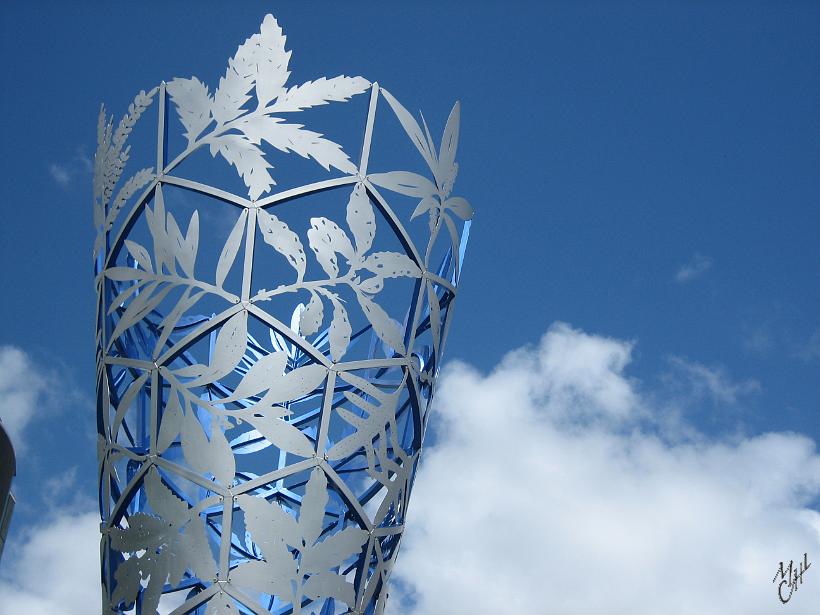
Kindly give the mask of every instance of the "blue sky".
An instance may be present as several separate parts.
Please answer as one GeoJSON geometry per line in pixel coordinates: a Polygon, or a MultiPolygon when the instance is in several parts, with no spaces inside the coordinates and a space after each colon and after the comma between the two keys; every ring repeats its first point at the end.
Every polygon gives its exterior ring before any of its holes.
{"type": "MultiPolygon", "coordinates": [[[[34,524],[38,509],[95,498],[93,302],[90,158],[94,150],[96,117],[100,102],[119,115],[137,92],[165,79],[194,74],[214,83],[227,58],[271,11],[283,26],[294,54],[291,69],[298,79],[345,74],[377,79],[410,108],[423,108],[436,133],[442,129],[453,100],[462,100],[459,187],[477,210],[446,358],[487,374],[514,348],[535,347],[554,322],[628,348],[627,368],[611,368],[646,404],[664,408],[708,441],[749,441],[768,432],[792,432],[820,441],[820,249],[820,5],[807,2],[476,2],[468,9],[456,2],[374,3],[273,2],[123,3],[13,3],[3,5],[0,23],[6,94],[0,103],[6,121],[2,149],[5,215],[0,246],[5,295],[0,305],[0,345],[18,349],[38,375],[3,385],[36,412],[23,431],[16,489],[20,501],[12,533],[34,524]],[[36,487],[50,480],[58,499],[38,495],[36,487]]],[[[817,486],[811,483],[808,501],[817,505],[817,486]]]]}

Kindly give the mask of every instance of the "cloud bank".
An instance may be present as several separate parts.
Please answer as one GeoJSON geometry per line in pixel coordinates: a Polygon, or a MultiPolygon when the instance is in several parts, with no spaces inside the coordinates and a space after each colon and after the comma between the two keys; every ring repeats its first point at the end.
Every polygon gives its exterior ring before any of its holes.
{"type": "MultiPolygon", "coordinates": [[[[9,545],[3,555],[2,568],[4,575],[0,580],[0,613],[7,615],[85,615],[99,613],[101,601],[99,558],[99,517],[95,511],[54,517],[40,526],[28,528],[9,545]]],[[[12,524],[11,532],[17,530],[12,524]]]]}
{"type": "MultiPolygon", "coordinates": [[[[820,496],[820,459],[811,440],[795,434],[771,433],[732,441],[714,440],[692,429],[667,428],[657,391],[650,393],[626,374],[632,349],[630,342],[595,336],[558,324],[551,327],[537,346],[512,352],[488,375],[462,363],[450,363],[442,374],[437,395],[436,441],[427,448],[410,505],[408,527],[393,577],[388,612],[394,615],[655,615],[763,614],[782,609],[773,580],[780,560],[820,559],[820,516],[809,504],[820,496]]],[[[791,615],[814,613],[820,601],[820,568],[811,568],[787,606],[791,615]]],[[[717,400],[735,401],[739,393],[723,373],[711,392],[717,400]]],[[[704,378],[704,371],[683,366],[683,376],[704,378]]]]}

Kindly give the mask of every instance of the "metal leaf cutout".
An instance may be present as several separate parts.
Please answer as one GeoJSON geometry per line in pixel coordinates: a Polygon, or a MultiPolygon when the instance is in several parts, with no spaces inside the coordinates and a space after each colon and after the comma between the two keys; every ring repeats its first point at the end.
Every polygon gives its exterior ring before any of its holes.
{"type": "Polygon", "coordinates": [[[352,329],[347,312],[339,297],[333,293],[327,291],[327,295],[333,306],[333,315],[329,331],[329,341],[331,358],[335,361],[340,361],[347,349],[351,340],[352,329]]]}
{"type": "Polygon", "coordinates": [[[346,392],[345,397],[356,406],[367,413],[366,419],[343,408],[336,410],[342,418],[356,429],[355,433],[334,445],[327,453],[329,459],[342,459],[350,455],[360,448],[368,448],[375,454],[373,439],[379,435],[386,438],[386,428],[392,425],[395,420],[395,414],[401,389],[391,394],[387,394],[372,386],[365,380],[350,374],[345,374],[342,378],[357,387],[380,404],[374,404],[355,393],[346,392]]]}
{"type": "Polygon", "coordinates": [[[212,100],[207,86],[196,78],[196,76],[188,79],[176,78],[167,84],[167,91],[175,105],[181,121],[185,129],[189,145],[193,143],[197,138],[211,122],[211,108],[212,100]]]}
{"type": "Polygon", "coordinates": [[[311,228],[307,233],[310,245],[316,255],[318,261],[331,278],[339,274],[339,270],[336,253],[340,253],[349,260],[355,260],[356,254],[350,240],[344,231],[335,222],[323,217],[311,218],[311,228]]]}
{"type": "Polygon", "coordinates": [[[176,390],[171,389],[168,400],[164,408],[157,438],[157,450],[160,454],[168,448],[179,435],[183,419],[183,413],[178,394],[176,390]]]}
{"type": "Polygon", "coordinates": [[[227,276],[235,260],[240,247],[247,219],[247,212],[245,209],[240,215],[231,232],[220,254],[216,269],[215,277],[217,286],[222,287],[227,276]]]}
{"type": "Polygon", "coordinates": [[[314,455],[315,449],[313,444],[299,429],[283,420],[274,407],[269,410],[274,411],[272,416],[264,409],[255,409],[250,413],[243,415],[244,419],[253,426],[258,433],[273,445],[282,450],[303,457],[310,457],[314,455]]]}
{"type": "Polygon", "coordinates": [[[393,171],[385,173],[378,173],[369,175],[368,179],[377,185],[408,196],[424,198],[429,197],[437,193],[437,188],[435,184],[423,176],[415,173],[404,171],[393,171]]]}
{"type": "Polygon", "coordinates": [[[310,291],[311,298],[307,305],[301,313],[299,328],[299,332],[304,336],[312,335],[318,331],[324,319],[324,308],[320,296],[314,291],[310,291]]]}
{"type": "Polygon", "coordinates": [[[373,208],[363,183],[357,182],[349,198],[346,213],[346,220],[356,242],[356,253],[361,254],[366,253],[372,245],[376,230],[375,215],[373,208]]]}
{"type": "Polygon", "coordinates": [[[178,370],[174,373],[178,376],[185,376],[191,372],[197,376],[192,381],[185,383],[188,388],[210,383],[230,373],[239,362],[244,354],[247,346],[247,325],[248,315],[246,311],[242,310],[230,318],[221,328],[216,338],[213,355],[209,366],[194,366],[178,370]]]}
{"type": "Polygon", "coordinates": [[[197,79],[176,79],[169,84],[169,93],[177,109],[189,141],[189,151],[208,143],[212,156],[220,155],[237,169],[248,188],[250,198],[257,199],[276,183],[268,171],[272,168],[259,146],[263,139],[283,152],[293,151],[306,158],[312,158],[327,170],[333,167],[347,173],[355,173],[357,169],[339,145],[300,125],[286,123],[284,119],[270,114],[292,112],[334,101],[341,102],[370,88],[370,82],[360,77],[352,78],[341,76],[329,80],[323,78],[285,90],[285,85],[290,74],[288,68],[291,52],[285,50],[285,37],[275,18],[267,14],[258,33],[253,35],[240,45],[212,97],[208,93],[207,86],[197,79]],[[246,107],[254,88],[257,99],[255,111],[246,107]],[[203,131],[211,122],[211,117],[215,123],[213,130],[203,135],[203,131]]]}
{"type": "Polygon", "coordinates": [[[112,548],[123,553],[130,553],[130,557],[119,564],[115,574],[116,586],[112,595],[112,605],[132,603],[142,592],[142,607],[147,612],[156,612],[164,582],[169,581],[173,587],[178,585],[187,568],[206,578],[215,574],[216,565],[207,543],[207,539],[200,517],[163,484],[156,469],[151,468],[146,475],[145,484],[149,504],[159,516],[137,513],[127,518],[128,524],[126,528],[112,528],[109,535],[112,548]],[[144,591],[139,582],[150,580],[144,591]]]}
{"type": "Polygon", "coordinates": [[[421,276],[421,271],[417,264],[409,257],[405,254],[392,252],[375,252],[367,257],[362,264],[363,267],[382,278],[410,277],[417,278],[421,276]]]}
{"type": "Polygon", "coordinates": [[[400,354],[404,354],[406,352],[401,329],[398,324],[387,315],[383,308],[363,294],[357,292],[357,298],[364,313],[376,333],[383,341],[400,354]]]}
{"type": "Polygon", "coordinates": [[[302,497],[298,521],[282,510],[278,504],[247,496],[239,496],[238,501],[245,514],[245,524],[265,557],[265,561],[252,561],[239,566],[231,575],[231,582],[249,586],[261,592],[284,597],[295,605],[301,603],[302,595],[310,598],[333,597],[352,607],[355,596],[354,586],[342,576],[329,570],[339,567],[347,558],[360,551],[369,538],[368,532],[356,527],[348,527],[319,541],[328,500],[326,476],[318,467],[311,472],[302,497]],[[300,553],[298,561],[293,558],[290,548],[300,553]]]}
{"type": "Polygon", "coordinates": [[[297,271],[297,282],[302,282],[306,267],[306,260],[304,248],[297,234],[290,230],[287,224],[279,220],[276,216],[260,210],[257,215],[258,224],[264,240],[267,244],[272,246],[275,250],[287,258],[288,262],[297,271]]]}

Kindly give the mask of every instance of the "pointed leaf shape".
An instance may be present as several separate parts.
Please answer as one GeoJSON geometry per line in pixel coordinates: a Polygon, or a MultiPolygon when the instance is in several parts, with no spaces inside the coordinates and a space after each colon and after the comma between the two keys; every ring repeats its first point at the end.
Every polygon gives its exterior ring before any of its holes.
{"type": "MultiPolygon", "coordinates": [[[[154,179],[153,167],[149,167],[140,170],[128,179],[119,190],[110,207],[105,222],[105,230],[112,230],[113,224],[124,205],[137,191],[141,189],[154,179]]],[[[104,238],[102,233],[97,237],[104,238]]]]}
{"type": "Polygon", "coordinates": [[[113,267],[105,270],[105,277],[115,281],[125,281],[138,280],[144,278],[146,275],[146,271],[132,267],[113,267]]]}
{"type": "Polygon", "coordinates": [[[356,253],[346,233],[335,222],[323,217],[319,217],[310,219],[312,229],[318,232],[318,239],[329,246],[336,253],[340,253],[349,260],[354,260],[356,253]]]}
{"type": "Polygon", "coordinates": [[[405,254],[394,252],[375,252],[367,257],[362,264],[364,268],[383,278],[410,277],[417,278],[421,276],[421,271],[415,261],[405,254]]]}
{"type": "Polygon", "coordinates": [[[355,174],[357,169],[339,144],[324,138],[322,134],[305,129],[303,125],[286,123],[282,118],[259,115],[253,115],[241,120],[238,127],[252,144],[259,144],[263,140],[285,153],[294,152],[305,158],[312,158],[328,171],[333,167],[345,173],[355,174]]]}
{"type": "Polygon", "coordinates": [[[212,106],[212,114],[219,127],[236,118],[243,113],[243,105],[251,98],[248,94],[256,79],[256,66],[249,63],[247,57],[250,47],[255,46],[258,35],[254,35],[240,45],[234,57],[228,61],[228,67],[224,76],[220,79],[219,84],[214,94],[212,106]]]}
{"type": "Polygon", "coordinates": [[[384,425],[380,425],[373,421],[369,421],[343,408],[338,408],[337,413],[347,422],[356,427],[356,431],[333,445],[327,453],[328,459],[333,461],[345,458],[367,445],[372,441],[372,437],[382,429],[384,425]]]}
{"type": "Polygon", "coordinates": [[[423,132],[414,118],[388,91],[382,88],[380,92],[387,101],[407,134],[422,156],[427,163],[429,168],[433,170],[437,168],[437,162],[435,158],[435,153],[431,150],[423,132]]]}
{"type": "Polygon", "coordinates": [[[308,81],[300,85],[289,88],[285,94],[281,96],[271,108],[271,112],[293,112],[312,107],[327,104],[332,101],[345,102],[355,95],[363,92],[370,87],[370,82],[361,77],[349,77],[341,76],[329,79],[323,77],[313,81],[308,81]]]}
{"type": "Polygon", "coordinates": [[[324,307],[320,297],[316,292],[310,291],[311,297],[309,303],[302,312],[299,324],[299,333],[303,336],[309,336],[315,334],[320,328],[324,318],[324,307]]]}
{"type": "Polygon", "coordinates": [[[454,269],[457,273],[460,268],[459,262],[460,258],[460,235],[456,227],[454,222],[450,216],[444,213],[442,217],[445,223],[452,242],[452,252],[454,265],[454,269]]]}
{"type": "Polygon", "coordinates": [[[283,352],[275,352],[263,356],[253,364],[235,389],[233,394],[219,402],[226,403],[249,397],[276,385],[277,382],[283,378],[283,373],[289,356],[283,352]]]}
{"type": "Polygon", "coordinates": [[[126,604],[133,603],[137,595],[141,588],[140,581],[140,565],[139,558],[133,557],[127,560],[120,562],[115,573],[116,585],[112,593],[111,602],[115,607],[124,601],[126,604]]]}
{"type": "Polygon", "coordinates": [[[122,552],[133,552],[145,549],[152,549],[164,543],[170,531],[170,524],[166,521],[144,513],[135,513],[128,517],[128,528],[123,529],[116,527],[111,529],[110,533],[111,547],[122,552]]]}
{"type": "Polygon", "coordinates": [[[306,545],[310,548],[316,541],[323,530],[325,509],[329,498],[327,491],[327,479],[324,472],[317,466],[311,473],[301,503],[299,517],[299,528],[306,545]]]}
{"type": "Polygon", "coordinates": [[[164,266],[170,275],[176,275],[173,240],[166,229],[168,217],[165,210],[162,185],[158,184],[154,192],[154,209],[145,208],[145,218],[154,243],[154,260],[157,274],[162,274],[164,266]]]}
{"type": "Polygon", "coordinates": [[[168,573],[169,563],[169,551],[165,549],[155,555],[145,555],[140,559],[144,561],[146,566],[143,572],[143,576],[150,576],[151,581],[143,590],[141,604],[143,610],[147,613],[156,613],[168,573]]]}
{"type": "Polygon", "coordinates": [[[344,577],[335,573],[329,572],[321,572],[316,574],[311,575],[305,583],[302,589],[305,596],[314,600],[321,598],[334,598],[344,603],[352,608],[355,604],[355,589],[352,583],[346,581],[344,577]]]}
{"type": "Polygon", "coordinates": [[[440,365],[440,358],[439,349],[441,342],[441,319],[439,299],[432,284],[428,279],[427,284],[428,301],[430,308],[430,321],[431,333],[433,340],[436,365],[440,365]]]}
{"type": "MultiPolygon", "coordinates": [[[[436,159],[436,148],[431,134],[423,114],[420,110],[420,115],[426,138],[429,150],[433,154],[433,158],[436,159]]],[[[434,176],[436,173],[434,170],[434,176]]]]}
{"type": "Polygon", "coordinates": [[[212,474],[220,483],[228,485],[232,483],[235,473],[235,460],[224,434],[213,420],[211,440],[208,440],[201,424],[193,411],[189,409],[183,420],[182,430],[182,448],[186,461],[198,472],[202,474],[212,474]]]}
{"type": "Polygon", "coordinates": [[[281,221],[274,215],[260,209],[257,214],[257,219],[264,241],[278,252],[287,258],[288,262],[297,271],[297,281],[301,282],[304,276],[306,265],[306,258],[304,248],[297,234],[293,232],[285,222],[281,221]]]}
{"type": "Polygon", "coordinates": [[[347,558],[360,551],[369,538],[369,532],[357,527],[347,527],[339,532],[326,537],[304,553],[301,560],[301,568],[307,572],[316,573],[340,566],[347,558]]]}
{"type": "Polygon", "coordinates": [[[358,287],[359,291],[367,293],[371,295],[376,294],[382,290],[384,285],[384,279],[379,276],[374,276],[358,283],[358,287]]]}
{"type": "Polygon", "coordinates": [[[217,568],[215,559],[209,545],[204,523],[199,516],[195,517],[185,526],[177,544],[178,555],[192,572],[201,579],[211,579],[215,577],[217,568]]]}
{"type": "Polygon", "coordinates": [[[167,559],[168,569],[168,584],[173,587],[177,586],[181,582],[187,568],[186,561],[183,554],[181,554],[181,548],[178,543],[173,546],[173,551],[169,551],[167,559]]]}
{"type": "Polygon", "coordinates": [[[346,220],[355,240],[356,246],[356,253],[361,256],[367,252],[372,245],[376,229],[375,213],[363,183],[359,181],[355,186],[348,201],[346,213],[346,220]]]}
{"type": "Polygon", "coordinates": [[[430,197],[437,194],[438,190],[434,183],[425,177],[413,172],[401,171],[392,171],[385,173],[377,173],[368,175],[368,179],[374,184],[395,192],[409,196],[423,198],[430,197]]]}
{"type": "Polygon", "coordinates": [[[231,485],[234,479],[236,471],[235,457],[224,433],[219,427],[216,422],[212,418],[210,446],[211,456],[211,468],[210,472],[214,475],[217,481],[225,485],[231,485]]]}
{"type": "Polygon", "coordinates": [[[317,260],[321,266],[330,278],[336,278],[339,272],[338,265],[335,253],[331,247],[321,239],[322,235],[320,231],[315,228],[310,228],[307,232],[309,244],[314,253],[317,260]]]}
{"type": "Polygon", "coordinates": [[[200,291],[190,295],[193,289],[190,285],[185,290],[173,309],[167,314],[160,324],[162,332],[155,345],[153,355],[157,356],[164,346],[183,313],[187,312],[196,302],[206,294],[206,291],[200,291]]]}
{"type": "Polygon", "coordinates": [[[111,336],[111,340],[117,339],[124,331],[141,320],[148,314],[157,307],[169,292],[175,288],[176,284],[166,284],[163,289],[154,294],[153,291],[158,287],[159,283],[146,285],[141,292],[130,303],[121,317],[111,336]]]}
{"type": "Polygon", "coordinates": [[[347,312],[338,296],[332,293],[327,293],[334,307],[329,333],[330,354],[332,359],[337,362],[341,360],[347,349],[350,343],[352,329],[347,312]]]}
{"type": "Polygon", "coordinates": [[[212,462],[211,457],[210,444],[200,423],[193,410],[189,408],[183,419],[181,431],[181,440],[183,453],[186,461],[195,471],[201,474],[212,474],[211,470],[212,462]]]}
{"type": "MultiPolygon", "coordinates": [[[[302,542],[302,535],[298,524],[292,515],[284,511],[277,502],[269,503],[265,499],[248,495],[241,495],[236,498],[239,505],[245,513],[245,525],[250,531],[254,541],[269,561],[277,558],[278,546],[289,545],[293,547],[300,547],[302,542]]],[[[233,571],[230,575],[233,579],[233,571]]]]}
{"type": "Polygon", "coordinates": [[[255,45],[250,51],[248,61],[256,64],[257,68],[256,93],[260,108],[266,107],[270,101],[281,96],[286,91],[284,87],[290,75],[288,68],[291,52],[285,51],[286,38],[276,19],[268,13],[262,22],[259,36],[255,40],[255,45]]]}
{"type": "Polygon", "coordinates": [[[315,390],[326,376],[327,371],[324,366],[317,364],[311,364],[291,370],[275,380],[271,381],[269,391],[260,399],[259,404],[268,406],[274,404],[296,400],[315,390]]]}
{"type": "Polygon", "coordinates": [[[474,212],[473,208],[465,198],[461,197],[452,197],[444,201],[443,209],[451,211],[463,220],[468,220],[472,219],[474,212]]]}
{"type": "Polygon", "coordinates": [[[418,204],[414,210],[411,215],[411,220],[426,212],[431,210],[437,208],[439,204],[438,200],[433,197],[424,197],[418,204]]]}
{"type": "Polygon", "coordinates": [[[173,387],[162,414],[162,420],[159,425],[159,432],[157,435],[157,453],[163,454],[174,441],[179,434],[179,431],[182,426],[182,407],[179,402],[179,396],[173,387]]]}
{"type": "Polygon", "coordinates": [[[377,335],[394,350],[401,354],[406,352],[403,340],[403,334],[397,323],[391,319],[379,305],[361,293],[357,293],[357,298],[364,313],[377,335]]]}
{"type": "Polygon", "coordinates": [[[151,507],[161,519],[174,526],[180,526],[190,519],[189,506],[164,485],[156,468],[152,467],[147,473],[144,482],[145,491],[151,507]]]}
{"type": "Polygon", "coordinates": [[[230,233],[220,254],[216,269],[216,286],[221,288],[235,260],[241,244],[247,220],[247,210],[243,210],[230,233]]]}
{"type": "Polygon", "coordinates": [[[275,182],[268,172],[271,166],[266,160],[261,149],[242,135],[230,133],[211,138],[210,151],[214,157],[218,154],[222,155],[231,165],[235,166],[249,190],[249,197],[255,200],[268,191],[275,182]]]}
{"type": "MultiPolygon", "coordinates": [[[[213,355],[209,367],[201,376],[186,384],[188,388],[210,383],[223,377],[232,371],[243,357],[247,346],[247,312],[242,310],[231,317],[224,323],[215,340],[213,355]]],[[[176,375],[181,375],[182,370],[178,370],[176,375]]]]}
{"type": "Polygon", "coordinates": [[[116,436],[118,432],[125,415],[130,408],[132,403],[142,388],[151,372],[143,372],[137,379],[133,381],[129,387],[120,399],[114,419],[112,423],[112,440],[116,441],[116,436]]]}
{"type": "Polygon", "coordinates": [[[446,183],[446,179],[452,172],[455,161],[458,146],[459,134],[460,112],[460,103],[456,102],[451,111],[446,124],[440,146],[439,161],[439,172],[438,176],[446,183]]]}
{"type": "Polygon", "coordinates": [[[153,269],[150,256],[147,250],[142,246],[130,240],[126,239],[124,243],[128,251],[139,265],[147,272],[153,272],[153,269]]]}
{"type": "Polygon", "coordinates": [[[255,427],[257,431],[276,447],[287,452],[306,458],[313,456],[315,452],[313,443],[296,427],[277,417],[265,416],[260,413],[255,412],[245,417],[247,421],[255,427]]]}
{"type": "Polygon", "coordinates": [[[196,76],[189,79],[177,78],[166,84],[166,90],[175,104],[181,121],[186,131],[189,147],[211,122],[211,97],[207,86],[196,78],[196,76]]]}
{"type": "Polygon", "coordinates": [[[177,377],[181,377],[185,378],[190,377],[199,377],[206,373],[209,369],[207,365],[197,363],[173,370],[173,374],[177,377]]]}

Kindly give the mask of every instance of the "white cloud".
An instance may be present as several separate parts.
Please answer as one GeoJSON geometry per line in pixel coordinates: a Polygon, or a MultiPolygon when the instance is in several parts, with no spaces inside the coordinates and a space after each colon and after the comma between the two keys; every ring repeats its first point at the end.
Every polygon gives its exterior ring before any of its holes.
{"type": "MultiPolygon", "coordinates": [[[[427,447],[410,505],[407,530],[394,574],[388,611],[405,615],[615,615],[771,613],[781,607],[772,581],[781,559],[820,558],[820,516],[808,503],[820,495],[820,459],[811,440],[798,435],[773,433],[732,441],[658,433],[651,417],[662,412],[625,372],[630,359],[631,343],[588,335],[562,324],[550,328],[537,347],[512,352],[487,376],[462,363],[451,363],[442,375],[437,394],[437,442],[427,447]]],[[[788,606],[790,615],[814,613],[820,601],[820,571],[812,566],[788,606]]]]}
{"type": "Polygon", "coordinates": [[[680,267],[675,276],[675,280],[680,283],[688,282],[701,276],[707,272],[713,265],[713,258],[697,253],[696,252],[689,261],[680,267]]]}
{"type": "Polygon", "coordinates": [[[816,359],[820,359],[820,327],[818,327],[809,338],[797,354],[797,356],[805,361],[810,361],[816,359]]]}
{"type": "Polygon", "coordinates": [[[60,186],[65,187],[69,185],[71,181],[71,171],[63,165],[55,163],[49,164],[49,172],[52,177],[60,186]]]}
{"type": "Polygon", "coordinates": [[[753,379],[737,382],[732,380],[724,368],[720,366],[711,367],[679,357],[670,357],[669,361],[674,370],[672,377],[678,384],[684,384],[695,398],[701,399],[707,396],[716,403],[730,405],[736,404],[742,397],[761,390],[760,383],[753,379]]]}
{"type": "Polygon", "coordinates": [[[0,346],[0,418],[13,443],[18,454],[22,453],[26,447],[23,433],[27,425],[38,415],[48,410],[52,405],[50,398],[50,375],[43,369],[35,364],[25,352],[13,346],[0,346]]]}
{"type": "Polygon", "coordinates": [[[88,155],[84,147],[80,145],[74,155],[70,160],[57,163],[51,163],[48,168],[49,173],[54,181],[60,186],[65,188],[72,184],[76,178],[93,174],[93,161],[88,155]]]}
{"type": "Polygon", "coordinates": [[[3,555],[2,568],[4,575],[0,580],[0,613],[11,615],[86,615],[100,612],[101,599],[99,553],[99,516],[95,511],[52,518],[42,525],[26,529],[15,540],[13,524],[11,541],[3,555]]]}

